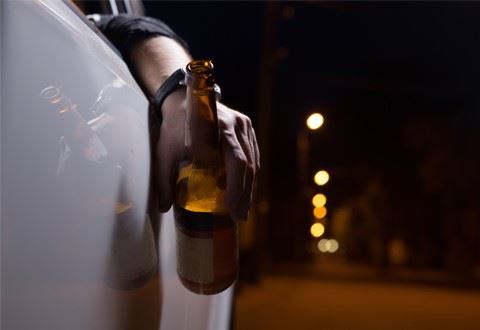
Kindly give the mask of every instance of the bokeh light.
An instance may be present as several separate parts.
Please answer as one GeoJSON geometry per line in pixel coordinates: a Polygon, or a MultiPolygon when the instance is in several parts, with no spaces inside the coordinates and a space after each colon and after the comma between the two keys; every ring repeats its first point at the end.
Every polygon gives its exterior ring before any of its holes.
{"type": "Polygon", "coordinates": [[[326,207],[322,206],[323,207],[315,207],[313,211],[313,214],[315,218],[320,219],[324,218],[326,216],[327,212],[327,211],[326,207]]]}
{"type": "Polygon", "coordinates": [[[322,239],[318,242],[317,246],[318,250],[323,253],[329,252],[330,253],[335,253],[339,248],[339,244],[337,240],[333,239],[322,239]]]}
{"type": "Polygon", "coordinates": [[[318,242],[317,246],[319,250],[319,251],[324,253],[328,251],[330,247],[330,244],[328,239],[322,239],[318,242]]]}
{"type": "Polygon", "coordinates": [[[307,119],[306,124],[309,129],[314,130],[318,129],[319,128],[323,125],[324,121],[324,120],[323,116],[319,113],[312,113],[307,119]]]}
{"type": "Polygon", "coordinates": [[[314,196],[312,199],[312,203],[314,207],[321,207],[325,205],[327,201],[326,196],[323,194],[320,193],[315,195],[314,196]]]}
{"type": "Polygon", "coordinates": [[[324,170],[321,170],[317,172],[314,177],[314,182],[318,185],[325,185],[329,180],[329,176],[328,172],[324,170]]]}
{"type": "Polygon", "coordinates": [[[329,241],[329,245],[328,252],[333,253],[334,253],[338,250],[339,246],[339,243],[334,239],[330,239],[329,241]]]}
{"type": "Polygon", "coordinates": [[[310,231],[312,236],[317,238],[322,236],[323,235],[325,231],[325,227],[320,223],[315,223],[311,226],[310,231]]]}

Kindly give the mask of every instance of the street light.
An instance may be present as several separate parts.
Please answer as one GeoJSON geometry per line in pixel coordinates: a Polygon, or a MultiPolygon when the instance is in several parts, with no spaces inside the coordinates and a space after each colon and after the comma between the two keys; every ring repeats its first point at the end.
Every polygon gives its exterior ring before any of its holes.
{"type": "Polygon", "coordinates": [[[325,217],[327,213],[327,208],[326,210],[325,206],[321,206],[323,207],[315,207],[313,211],[313,215],[318,219],[321,219],[325,217]]]}
{"type": "Polygon", "coordinates": [[[330,241],[327,239],[322,239],[318,242],[317,246],[321,253],[322,252],[328,252],[330,248],[330,241]]]}
{"type": "Polygon", "coordinates": [[[321,186],[326,184],[329,180],[329,175],[327,171],[323,170],[321,170],[316,173],[314,177],[314,181],[317,185],[321,186]]]}
{"type": "Polygon", "coordinates": [[[326,253],[324,252],[335,253],[339,248],[339,242],[334,239],[322,239],[318,242],[317,246],[320,251],[321,252],[326,253]]]}
{"type": "Polygon", "coordinates": [[[319,223],[315,223],[311,226],[310,231],[310,232],[312,236],[317,238],[322,236],[324,234],[325,230],[325,228],[323,224],[319,223]]]}
{"type": "Polygon", "coordinates": [[[324,120],[323,116],[319,113],[313,113],[307,118],[306,123],[307,127],[311,130],[315,130],[319,128],[323,125],[324,121],[324,120]]]}
{"type": "Polygon", "coordinates": [[[338,241],[334,239],[331,239],[329,240],[330,244],[328,252],[333,253],[334,253],[338,250],[339,246],[339,245],[338,241]]]}
{"type": "Polygon", "coordinates": [[[312,203],[314,207],[321,207],[325,205],[327,201],[326,196],[323,194],[319,193],[315,195],[314,196],[312,199],[312,203]]]}

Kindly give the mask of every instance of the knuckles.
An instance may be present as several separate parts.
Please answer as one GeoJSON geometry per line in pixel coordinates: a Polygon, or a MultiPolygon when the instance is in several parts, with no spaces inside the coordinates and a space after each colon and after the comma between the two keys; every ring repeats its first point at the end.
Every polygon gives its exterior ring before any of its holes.
{"type": "Polygon", "coordinates": [[[242,150],[239,148],[234,148],[236,149],[233,153],[233,159],[237,166],[243,169],[245,169],[249,167],[248,161],[242,150]]]}
{"type": "Polygon", "coordinates": [[[225,129],[233,129],[238,128],[249,129],[252,127],[250,118],[247,116],[239,112],[229,108],[219,103],[217,108],[218,122],[220,128],[225,129]]]}
{"type": "MultiPolygon", "coordinates": [[[[249,117],[237,111],[231,109],[221,103],[217,103],[217,107],[218,123],[222,140],[223,140],[230,149],[233,149],[233,159],[238,165],[240,167],[251,174],[255,174],[259,166],[257,162],[250,164],[243,150],[238,144],[237,134],[242,134],[246,136],[250,136],[255,134],[251,120],[249,117]]],[[[249,146],[256,148],[256,144],[255,146],[249,146]]]]}

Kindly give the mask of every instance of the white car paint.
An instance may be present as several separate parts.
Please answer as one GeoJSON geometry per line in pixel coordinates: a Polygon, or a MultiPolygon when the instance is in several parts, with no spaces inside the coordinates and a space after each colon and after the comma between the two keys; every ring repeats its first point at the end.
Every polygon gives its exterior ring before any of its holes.
{"type": "Polygon", "coordinates": [[[155,200],[149,189],[151,175],[148,112],[148,102],[120,57],[62,1],[48,0],[30,1],[0,1],[1,29],[1,238],[1,328],[6,329],[168,329],[228,329],[233,288],[214,296],[195,295],[183,287],[176,274],[175,237],[173,218],[171,211],[160,218],[157,212],[150,212],[153,223],[159,223],[159,256],[155,253],[153,234],[148,215],[149,198],[155,200]],[[135,290],[120,290],[110,283],[112,276],[131,277],[151,271],[158,261],[159,275],[135,290]],[[55,90],[69,108],[67,118],[51,96],[55,90]],[[122,208],[128,208],[127,218],[120,218],[122,208]],[[79,124],[72,129],[74,118],[79,124]]]}

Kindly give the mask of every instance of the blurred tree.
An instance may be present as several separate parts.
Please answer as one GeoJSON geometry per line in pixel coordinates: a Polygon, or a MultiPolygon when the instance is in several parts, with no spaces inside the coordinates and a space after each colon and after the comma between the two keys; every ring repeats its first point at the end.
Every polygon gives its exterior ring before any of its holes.
{"type": "Polygon", "coordinates": [[[421,179],[421,193],[432,198],[427,200],[433,208],[428,216],[433,219],[432,226],[441,226],[441,241],[445,242],[443,248],[439,247],[442,253],[442,265],[455,275],[465,278],[470,277],[479,261],[480,219],[480,206],[478,202],[480,196],[478,189],[480,182],[480,164],[478,154],[480,144],[479,134],[469,128],[458,118],[447,117],[443,118],[425,117],[412,119],[405,127],[405,135],[407,144],[413,149],[418,156],[419,160],[417,169],[421,179]]]}

